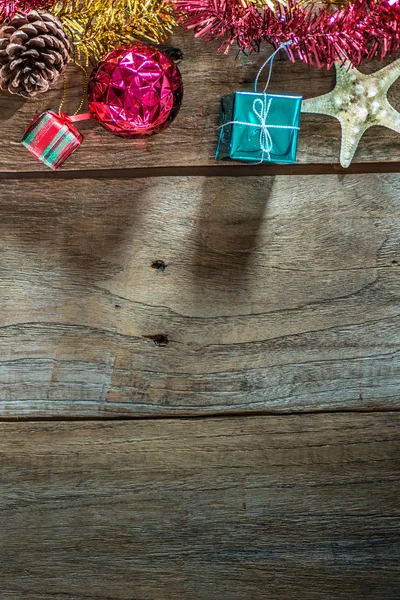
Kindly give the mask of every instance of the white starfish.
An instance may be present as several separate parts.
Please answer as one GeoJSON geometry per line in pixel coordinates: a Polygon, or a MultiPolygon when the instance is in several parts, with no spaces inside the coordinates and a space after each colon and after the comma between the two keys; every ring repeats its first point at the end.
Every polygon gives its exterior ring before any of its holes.
{"type": "Polygon", "coordinates": [[[378,125],[386,127],[400,133],[400,114],[389,103],[387,97],[388,90],[400,76],[400,58],[386,67],[370,75],[363,74],[354,67],[348,61],[342,65],[336,64],[336,87],[329,93],[318,97],[303,101],[302,112],[328,115],[337,118],[341,124],[342,136],[340,158],[340,164],[346,168],[350,165],[362,137],[366,130],[373,126],[378,125]]]}

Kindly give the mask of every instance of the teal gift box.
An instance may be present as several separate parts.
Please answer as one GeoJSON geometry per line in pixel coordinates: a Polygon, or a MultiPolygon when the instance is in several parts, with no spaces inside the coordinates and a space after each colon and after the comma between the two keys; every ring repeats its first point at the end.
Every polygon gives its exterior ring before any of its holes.
{"type": "Polygon", "coordinates": [[[215,158],[260,163],[264,162],[283,163],[294,163],[296,158],[302,99],[300,96],[279,95],[246,91],[237,91],[233,95],[221,97],[221,121],[220,134],[215,158]]]}

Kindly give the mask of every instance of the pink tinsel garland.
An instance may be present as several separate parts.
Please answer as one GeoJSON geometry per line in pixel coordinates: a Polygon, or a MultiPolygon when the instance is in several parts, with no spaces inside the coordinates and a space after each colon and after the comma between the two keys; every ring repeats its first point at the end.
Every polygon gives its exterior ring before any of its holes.
{"type": "Polygon", "coordinates": [[[347,8],[336,9],[331,6],[326,6],[319,10],[299,6],[295,0],[290,0],[287,7],[274,12],[267,5],[263,10],[246,0],[175,0],[175,5],[181,21],[187,29],[194,29],[196,37],[207,40],[222,38],[223,42],[220,50],[228,51],[235,41],[244,52],[250,52],[258,49],[262,41],[266,41],[277,47],[290,40],[292,44],[287,50],[292,61],[298,59],[310,65],[329,68],[337,61],[350,60],[354,65],[377,56],[382,60],[386,55],[395,51],[400,47],[400,0],[353,0],[347,8]]]}
{"type": "Polygon", "coordinates": [[[8,1],[4,0],[0,0],[0,22],[8,17],[12,16],[17,12],[27,12],[31,10],[35,10],[45,8],[50,5],[55,4],[55,0],[14,0],[8,1]]]}

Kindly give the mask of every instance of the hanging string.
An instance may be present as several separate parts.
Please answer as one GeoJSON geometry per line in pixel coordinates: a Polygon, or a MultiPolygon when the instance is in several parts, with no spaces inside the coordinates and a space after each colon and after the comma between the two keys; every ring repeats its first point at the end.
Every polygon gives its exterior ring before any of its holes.
{"type": "Polygon", "coordinates": [[[276,55],[283,49],[292,44],[291,40],[280,45],[268,58],[263,64],[259,70],[255,79],[254,84],[254,92],[257,93],[258,84],[259,78],[261,74],[265,67],[269,64],[269,71],[267,81],[263,91],[265,93],[269,85],[272,73],[273,63],[276,55]]]}
{"type": "MultiPolygon", "coordinates": [[[[72,62],[83,71],[85,75],[85,80],[83,92],[81,100],[79,105],[77,109],[73,114],[74,116],[78,114],[81,110],[84,104],[87,95],[88,79],[89,79],[88,72],[82,65],[75,61],[72,62]]],[[[58,114],[60,115],[63,107],[65,103],[67,95],[67,80],[66,73],[64,70],[63,77],[63,96],[60,104],[58,110],[58,114]]]]}

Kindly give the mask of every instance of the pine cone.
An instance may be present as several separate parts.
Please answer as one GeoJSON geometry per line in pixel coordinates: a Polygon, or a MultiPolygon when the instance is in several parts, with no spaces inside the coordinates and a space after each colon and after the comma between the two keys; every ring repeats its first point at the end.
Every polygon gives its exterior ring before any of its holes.
{"type": "Polygon", "coordinates": [[[0,27],[0,89],[27,97],[33,97],[40,93],[47,91],[51,83],[55,82],[66,66],[72,54],[72,47],[58,19],[49,13],[42,13],[32,10],[26,15],[18,13],[7,22],[0,27]]]}

